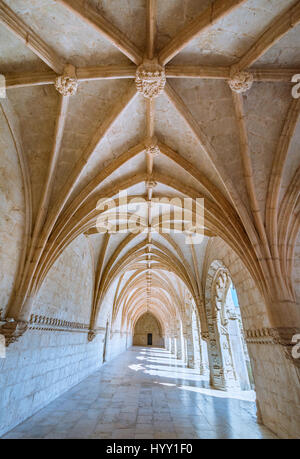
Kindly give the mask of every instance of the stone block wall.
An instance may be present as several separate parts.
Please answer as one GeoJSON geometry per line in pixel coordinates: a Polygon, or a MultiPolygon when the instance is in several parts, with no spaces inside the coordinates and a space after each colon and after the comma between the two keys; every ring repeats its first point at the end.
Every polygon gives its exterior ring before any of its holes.
{"type": "Polygon", "coordinates": [[[108,361],[112,359],[118,355],[132,345],[132,337],[130,334],[117,332],[115,331],[108,342],[106,357],[107,362],[108,361]]]}
{"type": "MultiPolygon", "coordinates": [[[[34,329],[25,333],[18,342],[13,344],[7,348],[6,359],[0,359],[0,436],[42,408],[69,389],[100,368],[103,363],[103,351],[104,333],[99,333],[91,343],[87,339],[87,333],[82,331],[49,331],[34,329]]],[[[126,334],[121,337],[119,333],[115,333],[112,339],[108,344],[107,361],[113,358],[126,349],[126,334]]],[[[130,338],[127,342],[127,347],[131,345],[130,338]]]]}
{"type": "Polygon", "coordinates": [[[11,345],[7,350],[5,359],[0,359],[0,436],[43,407],[70,388],[98,369],[102,364],[102,335],[97,335],[93,342],[88,342],[86,333],[74,332],[30,330],[17,342],[11,345]]]}
{"type": "MultiPolygon", "coordinates": [[[[93,265],[87,238],[80,236],[70,244],[56,261],[50,270],[34,302],[31,321],[29,330],[15,343],[11,344],[6,350],[6,358],[0,359],[0,436],[42,408],[69,389],[100,368],[103,363],[103,351],[105,332],[105,327],[100,327],[93,341],[88,342],[88,328],[92,304],[93,282],[93,265]]],[[[126,335],[116,331],[112,335],[108,334],[106,361],[110,360],[131,345],[130,339],[126,339],[126,335]]]]}
{"type": "Polygon", "coordinates": [[[150,333],[152,334],[152,346],[164,346],[164,340],[162,336],[161,327],[156,319],[153,314],[149,313],[144,313],[138,320],[135,326],[133,340],[133,344],[139,346],[147,346],[147,334],[150,333]]]}
{"type": "Polygon", "coordinates": [[[273,344],[253,343],[248,343],[248,347],[254,376],[255,388],[260,409],[263,423],[281,438],[300,438],[300,392],[299,375],[295,366],[287,360],[282,351],[281,346],[273,344]]]}

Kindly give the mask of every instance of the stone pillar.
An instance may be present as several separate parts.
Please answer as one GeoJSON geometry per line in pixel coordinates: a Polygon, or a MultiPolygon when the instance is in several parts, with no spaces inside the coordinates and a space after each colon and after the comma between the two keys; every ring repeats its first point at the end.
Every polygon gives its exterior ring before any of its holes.
{"type": "Polygon", "coordinates": [[[187,365],[189,368],[193,368],[195,367],[194,356],[194,348],[193,335],[191,326],[188,327],[187,340],[187,365]]]}
{"type": "Polygon", "coordinates": [[[196,367],[195,366],[194,357],[194,348],[193,333],[192,324],[189,320],[184,327],[184,332],[183,332],[186,350],[185,360],[187,367],[192,368],[196,367]]]}
{"type": "Polygon", "coordinates": [[[187,342],[187,336],[185,332],[183,332],[183,351],[182,356],[183,362],[186,366],[187,365],[188,359],[187,342]]]}
{"type": "Polygon", "coordinates": [[[229,320],[228,324],[228,328],[230,339],[235,370],[239,381],[240,386],[242,390],[249,390],[251,389],[245,357],[244,353],[243,344],[241,337],[239,325],[237,318],[234,317],[229,320]]]}
{"type": "Polygon", "coordinates": [[[223,390],[227,389],[225,381],[223,363],[222,359],[222,355],[220,347],[219,337],[217,337],[216,328],[217,328],[213,321],[208,316],[208,327],[209,333],[208,352],[210,373],[210,382],[211,386],[217,389],[223,390]]]}
{"type": "Polygon", "coordinates": [[[166,348],[170,353],[171,351],[171,340],[170,336],[167,336],[166,339],[166,348]]]}
{"type": "Polygon", "coordinates": [[[171,339],[171,348],[170,350],[172,354],[175,354],[176,350],[175,352],[175,344],[176,340],[173,336],[171,339]]]}
{"type": "Polygon", "coordinates": [[[207,352],[207,345],[206,341],[201,338],[200,333],[199,336],[199,342],[200,360],[199,371],[200,375],[208,375],[209,373],[208,353],[207,352]]]}
{"type": "Polygon", "coordinates": [[[177,346],[177,359],[181,360],[183,358],[182,345],[181,334],[178,334],[176,338],[177,346]]]}

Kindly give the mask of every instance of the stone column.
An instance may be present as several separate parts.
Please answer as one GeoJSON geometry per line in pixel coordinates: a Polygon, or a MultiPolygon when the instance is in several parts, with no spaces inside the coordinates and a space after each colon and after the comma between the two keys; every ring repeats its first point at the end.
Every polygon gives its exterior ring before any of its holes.
{"type": "Polygon", "coordinates": [[[240,386],[242,390],[250,390],[251,388],[246,363],[241,335],[238,320],[235,316],[231,316],[228,323],[228,328],[233,357],[234,365],[237,376],[240,386]]]}
{"type": "Polygon", "coordinates": [[[171,339],[171,350],[170,350],[172,354],[175,354],[176,351],[174,350],[176,349],[175,344],[176,340],[173,336],[171,339]]]}
{"type": "Polygon", "coordinates": [[[185,331],[183,333],[183,343],[182,356],[183,362],[186,366],[187,365],[188,359],[187,342],[187,335],[185,331]]]}
{"type": "Polygon", "coordinates": [[[181,360],[183,358],[182,345],[181,334],[177,334],[176,340],[177,344],[177,359],[181,360]]]}
{"type": "Polygon", "coordinates": [[[209,373],[209,367],[207,349],[207,344],[205,340],[203,340],[199,332],[199,342],[200,360],[199,371],[200,375],[208,375],[209,373]]]}
{"type": "Polygon", "coordinates": [[[212,321],[209,315],[208,320],[208,330],[209,334],[208,351],[209,362],[210,374],[210,382],[211,386],[217,389],[223,390],[227,389],[224,376],[224,371],[219,339],[217,335],[216,325],[212,321]]]}
{"type": "Polygon", "coordinates": [[[166,348],[170,353],[171,349],[171,340],[170,336],[166,336],[166,348]]]}
{"type": "Polygon", "coordinates": [[[191,324],[188,325],[187,340],[187,365],[189,368],[193,368],[195,367],[194,356],[194,346],[192,329],[191,324]]]}
{"type": "Polygon", "coordinates": [[[184,328],[183,333],[185,344],[186,351],[185,354],[185,360],[187,367],[192,368],[196,367],[195,366],[194,357],[194,347],[193,334],[192,323],[189,321],[187,321],[184,328]]]}

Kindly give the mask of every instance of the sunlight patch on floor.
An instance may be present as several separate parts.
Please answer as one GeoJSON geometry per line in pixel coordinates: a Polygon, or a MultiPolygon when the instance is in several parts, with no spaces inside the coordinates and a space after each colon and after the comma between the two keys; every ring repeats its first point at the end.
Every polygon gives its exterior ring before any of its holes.
{"type": "Polygon", "coordinates": [[[188,386],[180,385],[179,384],[178,388],[182,390],[185,390],[199,393],[200,394],[207,395],[220,398],[229,398],[236,399],[253,402],[256,400],[256,396],[254,391],[223,391],[219,390],[188,386]]]}
{"type": "Polygon", "coordinates": [[[193,369],[187,368],[183,361],[174,358],[174,356],[164,349],[161,350],[148,348],[142,348],[139,353],[136,359],[142,361],[144,365],[138,364],[129,365],[129,369],[136,371],[143,371],[144,374],[161,378],[184,380],[192,383],[188,385],[156,381],[154,383],[159,385],[176,388],[182,390],[196,393],[218,398],[235,399],[244,401],[255,402],[256,398],[255,391],[252,390],[248,391],[224,391],[210,388],[207,376],[203,376],[198,373],[197,369],[193,369]],[[208,387],[201,387],[196,383],[205,382],[208,387]]]}

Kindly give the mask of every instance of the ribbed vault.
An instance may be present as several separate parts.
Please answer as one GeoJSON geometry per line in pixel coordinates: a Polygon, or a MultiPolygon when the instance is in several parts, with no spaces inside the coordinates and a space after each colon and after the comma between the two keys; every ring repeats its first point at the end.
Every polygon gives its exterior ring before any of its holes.
{"type": "Polygon", "coordinates": [[[207,240],[217,236],[224,240],[241,260],[264,298],[271,326],[291,327],[299,320],[298,285],[293,272],[293,257],[299,235],[299,98],[292,98],[291,77],[300,72],[299,56],[287,50],[287,42],[295,49],[295,29],[299,33],[300,9],[299,0],[274,0],[271,11],[267,0],[220,0],[200,2],[175,2],[150,0],[133,3],[132,10],[121,14],[110,2],[74,0],[36,1],[29,5],[20,0],[0,0],[1,72],[5,75],[8,96],[1,104],[14,139],[22,167],[25,202],[24,246],[11,300],[5,307],[5,316],[26,322],[34,312],[34,301],[50,269],[66,248],[82,233],[88,238],[94,259],[94,290],[89,329],[94,332],[109,292],[113,291],[112,323],[119,321],[123,330],[132,330],[139,317],[148,310],[156,316],[163,327],[172,328],[183,315],[186,296],[190,295],[200,318],[202,333],[207,331],[201,275],[207,240]],[[191,213],[180,221],[195,220],[197,208],[203,209],[203,220],[197,229],[202,231],[201,243],[193,243],[188,229],[184,234],[174,231],[180,220],[176,212],[187,197],[192,201],[191,213]],[[125,231],[135,213],[120,202],[119,191],[126,191],[129,198],[144,199],[136,232],[125,231]],[[174,205],[166,203],[157,211],[154,199],[178,199],[174,205]],[[114,232],[100,232],[102,221],[116,226],[114,232]],[[164,233],[162,221],[169,224],[171,231],[164,233]],[[20,132],[12,127],[15,118],[20,125],[20,132]],[[239,26],[241,17],[248,17],[247,24],[239,26]]]}

